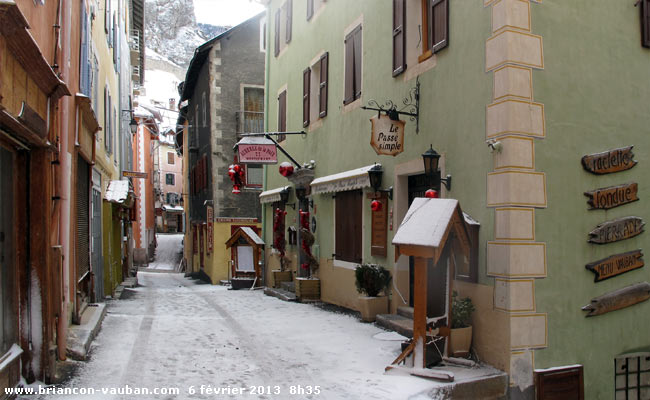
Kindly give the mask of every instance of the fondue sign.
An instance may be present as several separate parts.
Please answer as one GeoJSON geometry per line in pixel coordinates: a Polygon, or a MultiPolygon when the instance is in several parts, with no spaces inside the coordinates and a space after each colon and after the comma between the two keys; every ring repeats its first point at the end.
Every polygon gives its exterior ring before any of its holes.
{"type": "Polygon", "coordinates": [[[390,155],[395,156],[404,151],[404,130],[405,122],[400,120],[392,120],[387,116],[376,116],[370,119],[372,124],[371,139],[370,143],[371,145],[378,155],[390,155]]]}

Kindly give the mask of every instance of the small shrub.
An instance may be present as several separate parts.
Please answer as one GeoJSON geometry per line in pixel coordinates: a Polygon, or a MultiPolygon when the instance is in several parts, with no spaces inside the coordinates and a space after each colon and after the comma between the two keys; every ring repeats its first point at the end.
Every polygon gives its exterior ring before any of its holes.
{"type": "Polygon", "coordinates": [[[452,329],[463,328],[470,326],[472,312],[476,310],[475,309],[471,300],[469,297],[463,298],[459,298],[457,292],[453,290],[452,299],[452,329]]]}
{"type": "Polygon", "coordinates": [[[375,264],[363,264],[355,269],[356,283],[356,287],[358,292],[369,297],[377,297],[382,290],[385,293],[390,286],[392,278],[389,271],[383,267],[375,264]]]}

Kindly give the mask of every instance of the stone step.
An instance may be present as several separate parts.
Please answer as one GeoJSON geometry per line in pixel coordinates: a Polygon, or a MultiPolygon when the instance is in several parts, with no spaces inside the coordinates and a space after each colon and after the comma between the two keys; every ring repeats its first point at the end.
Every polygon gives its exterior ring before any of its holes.
{"type": "Polygon", "coordinates": [[[298,300],[295,294],[291,292],[282,289],[274,288],[270,288],[268,287],[264,289],[265,296],[266,295],[267,295],[275,297],[285,301],[292,301],[294,302],[299,301],[298,300]]]}
{"type": "Polygon", "coordinates": [[[291,281],[293,282],[282,282],[281,285],[281,289],[292,293],[295,293],[295,282],[291,281]]]}
{"type": "Polygon", "coordinates": [[[414,310],[413,307],[403,306],[399,307],[397,307],[397,314],[410,319],[413,319],[413,314],[414,310]]]}
{"type": "Polygon", "coordinates": [[[376,316],[376,324],[389,330],[394,331],[410,339],[413,335],[413,320],[404,316],[395,314],[380,314],[376,316]]]}

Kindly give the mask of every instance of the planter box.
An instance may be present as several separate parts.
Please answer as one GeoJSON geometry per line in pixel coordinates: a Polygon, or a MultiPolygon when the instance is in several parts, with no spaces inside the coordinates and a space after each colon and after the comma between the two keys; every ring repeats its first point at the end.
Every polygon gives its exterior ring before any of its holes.
{"type": "Polygon", "coordinates": [[[320,279],[296,278],[295,283],[295,294],[301,301],[306,300],[320,300],[320,279]]]}
{"type": "Polygon", "coordinates": [[[374,322],[377,314],[386,314],[388,311],[388,296],[382,296],[380,297],[359,297],[359,310],[361,313],[361,317],[363,321],[370,322],[374,322]]]}
{"type": "Polygon", "coordinates": [[[290,282],[293,280],[293,276],[292,271],[288,271],[272,270],[273,276],[274,288],[280,288],[282,282],[290,282]]]}
{"type": "Polygon", "coordinates": [[[465,328],[461,328],[451,329],[449,351],[449,355],[455,357],[467,357],[470,355],[470,351],[472,339],[472,327],[470,326],[465,328]]]}

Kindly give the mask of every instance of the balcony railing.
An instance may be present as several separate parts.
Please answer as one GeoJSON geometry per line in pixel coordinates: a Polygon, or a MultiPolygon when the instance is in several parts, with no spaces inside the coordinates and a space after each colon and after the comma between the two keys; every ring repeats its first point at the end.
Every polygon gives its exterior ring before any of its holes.
{"type": "Polygon", "coordinates": [[[237,134],[250,133],[259,133],[264,132],[264,112],[243,111],[236,112],[237,126],[237,134]]]}

